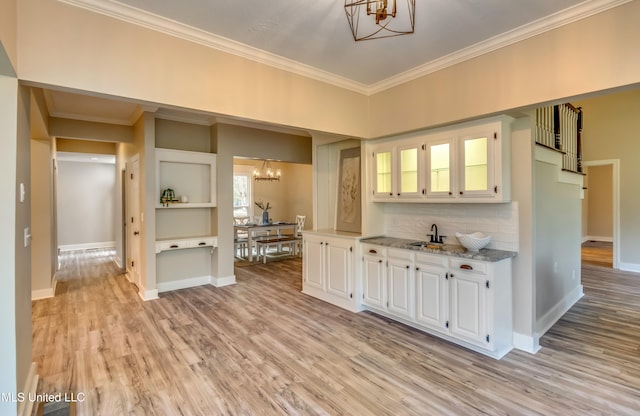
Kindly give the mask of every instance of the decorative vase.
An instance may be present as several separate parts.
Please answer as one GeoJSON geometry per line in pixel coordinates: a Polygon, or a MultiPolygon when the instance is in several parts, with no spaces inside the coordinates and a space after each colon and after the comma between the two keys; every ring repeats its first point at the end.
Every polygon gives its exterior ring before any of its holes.
{"type": "Polygon", "coordinates": [[[263,211],[262,214],[262,223],[264,224],[268,224],[269,222],[269,215],[268,211],[263,211]]]}

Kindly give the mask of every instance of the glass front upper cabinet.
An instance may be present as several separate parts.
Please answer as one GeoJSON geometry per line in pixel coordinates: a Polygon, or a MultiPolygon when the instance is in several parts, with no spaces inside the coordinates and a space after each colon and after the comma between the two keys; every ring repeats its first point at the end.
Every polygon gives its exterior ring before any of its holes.
{"type": "Polygon", "coordinates": [[[411,144],[413,145],[401,146],[398,147],[398,187],[397,196],[401,198],[408,198],[417,197],[422,195],[422,182],[420,177],[422,150],[422,144],[411,144]]]}
{"type": "Polygon", "coordinates": [[[375,182],[374,195],[380,197],[389,197],[393,196],[392,167],[392,157],[393,155],[391,150],[375,151],[373,155],[374,159],[374,180],[375,182]]]}
{"type": "Polygon", "coordinates": [[[462,158],[460,189],[460,196],[478,196],[490,194],[494,192],[493,169],[493,161],[491,160],[493,139],[487,135],[480,137],[477,136],[462,138],[461,143],[462,151],[461,160],[462,158]]]}
{"type": "Polygon", "coordinates": [[[454,154],[454,142],[452,138],[447,140],[441,140],[427,144],[428,183],[427,196],[439,196],[444,197],[453,196],[453,190],[454,171],[452,157],[454,154]]]}

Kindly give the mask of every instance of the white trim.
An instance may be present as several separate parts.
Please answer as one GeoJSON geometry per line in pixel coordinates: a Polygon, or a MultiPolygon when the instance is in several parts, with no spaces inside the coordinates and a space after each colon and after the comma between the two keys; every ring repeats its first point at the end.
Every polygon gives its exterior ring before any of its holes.
{"type": "Polygon", "coordinates": [[[632,263],[621,262],[619,263],[618,264],[618,268],[619,270],[624,271],[635,272],[640,273],[640,264],[632,263]]]}
{"type": "Polygon", "coordinates": [[[539,341],[539,337],[527,335],[515,332],[513,334],[513,345],[516,349],[527,352],[533,354],[537,353],[540,349],[539,341]]]}
{"type": "Polygon", "coordinates": [[[152,289],[148,290],[142,286],[138,288],[138,294],[140,298],[144,301],[154,300],[159,298],[157,289],[152,289]]]}
{"type": "Polygon", "coordinates": [[[199,29],[116,1],[92,0],[59,0],[61,2],[157,31],[270,66],[366,95],[371,95],[465,61],[510,45],[630,2],[632,0],[587,0],[571,7],[473,45],[381,81],[370,85],[363,84],[275,54],[226,38],[199,29]]]}
{"type": "Polygon", "coordinates": [[[64,251],[82,250],[89,249],[113,248],[115,248],[115,241],[107,241],[105,242],[97,242],[76,244],[62,245],[59,246],[59,251],[63,252],[64,251]]]}
{"type": "Polygon", "coordinates": [[[622,269],[620,255],[620,246],[621,242],[620,235],[621,228],[620,217],[620,159],[606,159],[608,160],[586,161],[583,162],[583,167],[612,165],[612,183],[613,214],[613,235],[612,239],[613,245],[613,262],[612,267],[615,269],[627,270],[626,269],[622,269]]]}
{"type": "Polygon", "coordinates": [[[50,298],[54,297],[57,285],[57,280],[54,274],[54,277],[52,281],[52,287],[38,290],[32,291],[31,300],[38,300],[50,298]]]}
{"type": "Polygon", "coordinates": [[[24,387],[22,391],[25,395],[25,399],[20,401],[18,405],[17,412],[17,416],[28,416],[32,414],[35,401],[28,398],[32,398],[36,396],[39,377],[37,373],[36,374],[37,368],[36,363],[32,361],[29,371],[24,387]]]}
{"type": "Polygon", "coordinates": [[[584,236],[582,242],[583,243],[587,241],[609,242],[613,242],[613,237],[597,236],[584,236]]]}
{"type": "Polygon", "coordinates": [[[230,275],[232,276],[216,277],[211,276],[211,284],[215,287],[221,287],[236,284],[236,279],[235,275],[230,275]]]}
{"type": "Polygon", "coordinates": [[[212,277],[208,275],[206,276],[195,277],[177,280],[167,282],[157,283],[157,291],[160,293],[170,291],[183,289],[200,286],[211,283],[212,277]]]}
{"type": "Polygon", "coordinates": [[[537,332],[534,336],[539,338],[545,333],[580,299],[584,296],[582,285],[578,285],[566,296],[546,313],[545,315],[538,319],[536,324],[537,332]]]}

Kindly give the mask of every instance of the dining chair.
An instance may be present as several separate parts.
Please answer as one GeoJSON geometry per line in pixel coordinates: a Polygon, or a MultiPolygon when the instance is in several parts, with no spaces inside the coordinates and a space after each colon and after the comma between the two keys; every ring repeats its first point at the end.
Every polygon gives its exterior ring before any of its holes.
{"type": "MultiPolygon", "coordinates": [[[[234,230],[234,248],[236,256],[240,258],[245,257],[245,252],[248,248],[248,231],[240,231],[234,230]]],[[[243,225],[249,223],[249,217],[234,217],[234,225],[243,225]]]]}
{"type": "Polygon", "coordinates": [[[302,253],[302,233],[304,229],[306,219],[306,215],[296,215],[296,221],[295,219],[296,224],[294,237],[295,236],[297,240],[298,239],[296,250],[297,249],[299,255],[303,254],[302,253]]]}

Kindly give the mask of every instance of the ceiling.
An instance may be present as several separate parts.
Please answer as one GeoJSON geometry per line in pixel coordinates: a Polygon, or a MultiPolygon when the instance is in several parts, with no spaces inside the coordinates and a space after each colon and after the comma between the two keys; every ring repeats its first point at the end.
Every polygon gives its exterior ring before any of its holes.
{"type": "MultiPolygon", "coordinates": [[[[76,6],[165,32],[252,59],[364,93],[370,94],[507,45],[621,4],[624,0],[518,0],[416,0],[415,34],[357,42],[353,40],[344,9],[344,2],[337,0],[238,0],[234,1],[206,0],[59,0],[76,6]]],[[[49,91],[46,96],[52,115],[130,125],[140,106],[92,97],[85,101],[70,92],[49,91]]]]}

